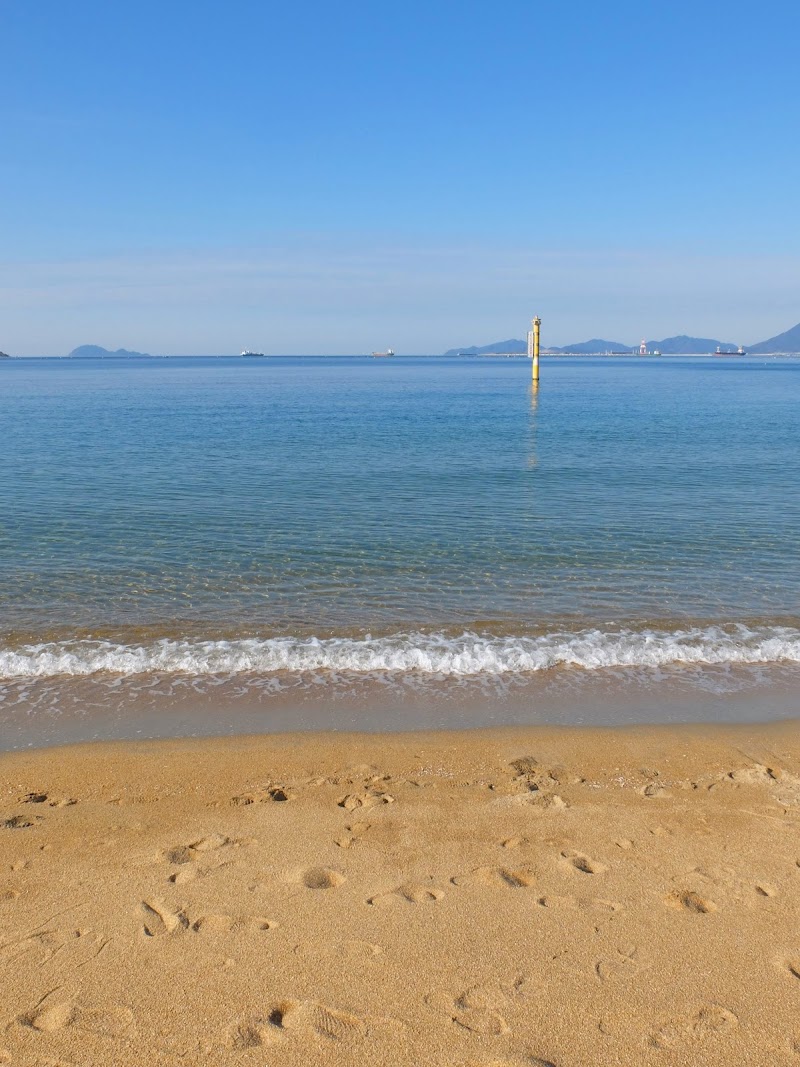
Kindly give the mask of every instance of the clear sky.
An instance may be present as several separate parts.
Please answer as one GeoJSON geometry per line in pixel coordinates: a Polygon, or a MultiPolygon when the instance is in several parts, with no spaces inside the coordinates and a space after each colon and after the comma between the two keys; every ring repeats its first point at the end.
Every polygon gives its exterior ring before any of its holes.
{"type": "Polygon", "coordinates": [[[543,342],[562,345],[594,336],[628,342],[682,332],[752,344],[800,321],[800,150],[799,5],[793,0],[652,3],[647,0],[457,0],[301,2],[192,0],[0,0],[0,135],[0,349],[17,354],[62,354],[81,342],[167,353],[224,353],[250,346],[269,353],[360,352],[390,345],[400,352],[429,352],[523,335],[532,313],[543,316],[543,342]]]}

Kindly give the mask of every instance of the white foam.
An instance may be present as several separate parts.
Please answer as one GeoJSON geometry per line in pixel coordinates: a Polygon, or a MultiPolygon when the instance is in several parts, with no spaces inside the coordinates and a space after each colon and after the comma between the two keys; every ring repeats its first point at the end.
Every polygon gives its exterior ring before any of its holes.
{"type": "Polygon", "coordinates": [[[789,626],[734,626],[667,631],[622,629],[604,631],[597,629],[529,636],[499,636],[465,633],[455,637],[439,633],[409,632],[380,637],[303,638],[287,637],[197,641],[165,639],[135,646],[88,640],[28,644],[15,648],[0,648],[0,679],[39,679],[58,676],[178,674],[194,676],[321,672],[364,674],[413,674],[446,678],[529,674],[566,666],[588,671],[627,667],[656,668],[681,665],[759,665],[800,663],[800,630],[789,626]]]}

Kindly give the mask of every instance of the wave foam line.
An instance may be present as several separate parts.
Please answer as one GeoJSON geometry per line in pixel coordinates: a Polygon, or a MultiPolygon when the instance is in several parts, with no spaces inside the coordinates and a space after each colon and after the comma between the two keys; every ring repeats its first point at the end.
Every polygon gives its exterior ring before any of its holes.
{"type": "Polygon", "coordinates": [[[789,627],[750,627],[738,625],[668,631],[619,629],[615,631],[592,629],[532,636],[497,636],[468,633],[456,636],[410,632],[381,637],[319,639],[290,637],[195,641],[165,639],[137,646],[85,640],[23,645],[18,648],[0,648],[0,679],[44,678],[56,676],[178,674],[198,676],[280,672],[393,673],[457,677],[526,674],[564,666],[590,670],[631,667],[656,668],[674,665],[749,665],[800,662],[800,630],[789,627]]]}

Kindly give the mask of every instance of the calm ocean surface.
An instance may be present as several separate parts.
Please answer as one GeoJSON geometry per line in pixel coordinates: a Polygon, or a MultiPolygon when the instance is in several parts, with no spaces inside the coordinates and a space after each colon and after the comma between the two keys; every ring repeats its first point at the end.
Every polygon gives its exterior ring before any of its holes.
{"type": "Polygon", "coordinates": [[[531,395],[529,362],[520,359],[356,358],[21,360],[0,361],[0,606],[0,723],[6,745],[117,733],[227,728],[232,707],[247,708],[247,727],[301,725],[305,702],[368,709],[331,717],[332,725],[363,723],[370,706],[384,703],[400,727],[407,695],[415,707],[447,705],[447,721],[458,725],[458,706],[497,705],[514,694],[513,721],[570,720],[566,712],[548,716],[547,707],[582,700],[581,722],[597,693],[675,691],[715,700],[711,715],[739,717],[769,713],[768,692],[791,693],[780,713],[792,713],[800,663],[800,361],[788,358],[669,358],[544,360],[539,394],[531,395]]]}

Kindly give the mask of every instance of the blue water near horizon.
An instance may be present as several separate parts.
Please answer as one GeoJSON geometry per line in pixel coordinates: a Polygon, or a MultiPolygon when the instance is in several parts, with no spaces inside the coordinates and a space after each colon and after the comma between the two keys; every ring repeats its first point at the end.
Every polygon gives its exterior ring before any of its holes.
{"type": "Polygon", "coordinates": [[[494,358],[273,357],[258,359],[172,357],[161,359],[0,361],[0,415],[5,439],[0,477],[0,680],[40,684],[80,676],[114,678],[179,672],[199,677],[315,672],[429,675],[438,679],[529,673],[567,667],[577,669],[800,662],[800,360],[793,358],[544,358],[540,388],[533,394],[527,360],[494,358]]]}

